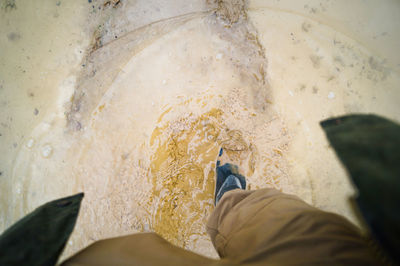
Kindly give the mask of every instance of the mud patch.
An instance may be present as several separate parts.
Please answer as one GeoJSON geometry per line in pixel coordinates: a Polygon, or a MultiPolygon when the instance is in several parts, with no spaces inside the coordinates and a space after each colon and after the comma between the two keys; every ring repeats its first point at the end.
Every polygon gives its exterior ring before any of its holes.
{"type": "Polygon", "coordinates": [[[226,22],[230,24],[236,23],[237,22],[242,18],[246,18],[245,4],[245,0],[215,0],[214,3],[216,3],[218,7],[217,8],[216,12],[217,16],[224,20],[226,22]]]}
{"type": "Polygon", "coordinates": [[[196,238],[207,238],[205,223],[213,208],[213,201],[215,170],[215,162],[220,145],[218,139],[221,128],[221,110],[213,109],[198,117],[192,114],[175,121],[166,122],[166,125],[156,128],[151,136],[151,145],[155,148],[155,152],[151,159],[151,169],[153,188],[152,202],[157,202],[157,209],[153,219],[153,230],[172,243],[182,247],[187,247],[189,243],[196,244],[196,238]]]}

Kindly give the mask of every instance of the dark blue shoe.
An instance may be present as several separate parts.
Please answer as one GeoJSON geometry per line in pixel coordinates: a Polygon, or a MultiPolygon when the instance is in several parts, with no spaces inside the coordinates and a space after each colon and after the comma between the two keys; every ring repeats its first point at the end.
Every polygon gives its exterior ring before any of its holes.
{"type": "MultiPolygon", "coordinates": [[[[219,201],[225,192],[235,189],[241,189],[246,190],[246,182],[245,177],[239,174],[238,170],[238,166],[228,163],[227,163],[220,167],[220,162],[218,159],[217,163],[216,170],[217,179],[216,177],[215,201],[216,206],[219,201]]],[[[222,147],[219,154],[219,157],[222,156],[223,150],[222,147]]]]}

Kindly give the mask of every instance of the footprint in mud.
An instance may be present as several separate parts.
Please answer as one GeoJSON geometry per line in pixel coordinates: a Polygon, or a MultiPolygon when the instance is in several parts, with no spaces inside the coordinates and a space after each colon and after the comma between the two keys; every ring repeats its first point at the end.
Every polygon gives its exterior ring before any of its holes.
{"type": "Polygon", "coordinates": [[[255,146],[246,142],[239,130],[227,130],[221,138],[221,146],[224,152],[220,158],[221,164],[229,163],[237,165],[239,168],[239,172],[247,178],[253,175],[256,166],[257,150],[255,146]]]}

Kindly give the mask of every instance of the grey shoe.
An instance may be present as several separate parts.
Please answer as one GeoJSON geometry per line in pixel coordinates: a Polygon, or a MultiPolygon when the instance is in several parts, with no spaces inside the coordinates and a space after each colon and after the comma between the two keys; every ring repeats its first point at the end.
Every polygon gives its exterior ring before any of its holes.
{"type": "MultiPolygon", "coordinates": [[[[238,166],[228,163],[227,163],[220,167],[220,160],[217,161],[216,171],[217,179],[216,178],[215,201],[216,206],[219,201],[225,192],[235,189],[241,189],[246,190],[246,182],[245,177],[239,174],[238,170],[238,166]]],[[[222,147],[219,154],[219,158],[223,153],[222,147]]]]}

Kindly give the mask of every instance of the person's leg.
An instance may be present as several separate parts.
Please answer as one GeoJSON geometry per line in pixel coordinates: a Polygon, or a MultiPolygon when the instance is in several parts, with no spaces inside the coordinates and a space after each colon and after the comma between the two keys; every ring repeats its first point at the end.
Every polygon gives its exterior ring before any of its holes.
{"type": "Polygon", "coordinates": [[[225,193],[209,219],[207,229],[213,243],[221,258],[225,258],[236,262],[254,264],[262,263],[291,264],[373,264],[377,263],[366,243],[362,238],[357,228],[344,218],[338,215],[321,211],[307,204],[296,196],[287,195],[273,189],[265,189],[254,191],[245,191],[236,189],[225,193]]]}
{"type": "Polygon", "coordinates": [[[155,233],[142,233],[98,241],[89,246],[62,263],[62,265],[114,265],[201,265],[223,265],[222,261],[213,260],[175,246],[171,244],[155,233]]]}
{"type": "Polygon", "coordinates": [[[344,218],[338,215],[321,211],[307,204],[298,197],[282,193],[274,189],[265,189],[254,191],[245,191],[246,185],[245,177],[240,175],[238,166],[228,163],[222,165],[221,161],[230,161],[224,158],[222,148],[217,162],[216,173],[216,180],[215,199],[216,207],[207,224],[207,230],[220,257],[237,262],[290,264],[297,263],[307,264],[316,263],[349,263],[354,264],[375,262],[366,243],[362,238],[357,228],[344,218]]]}

